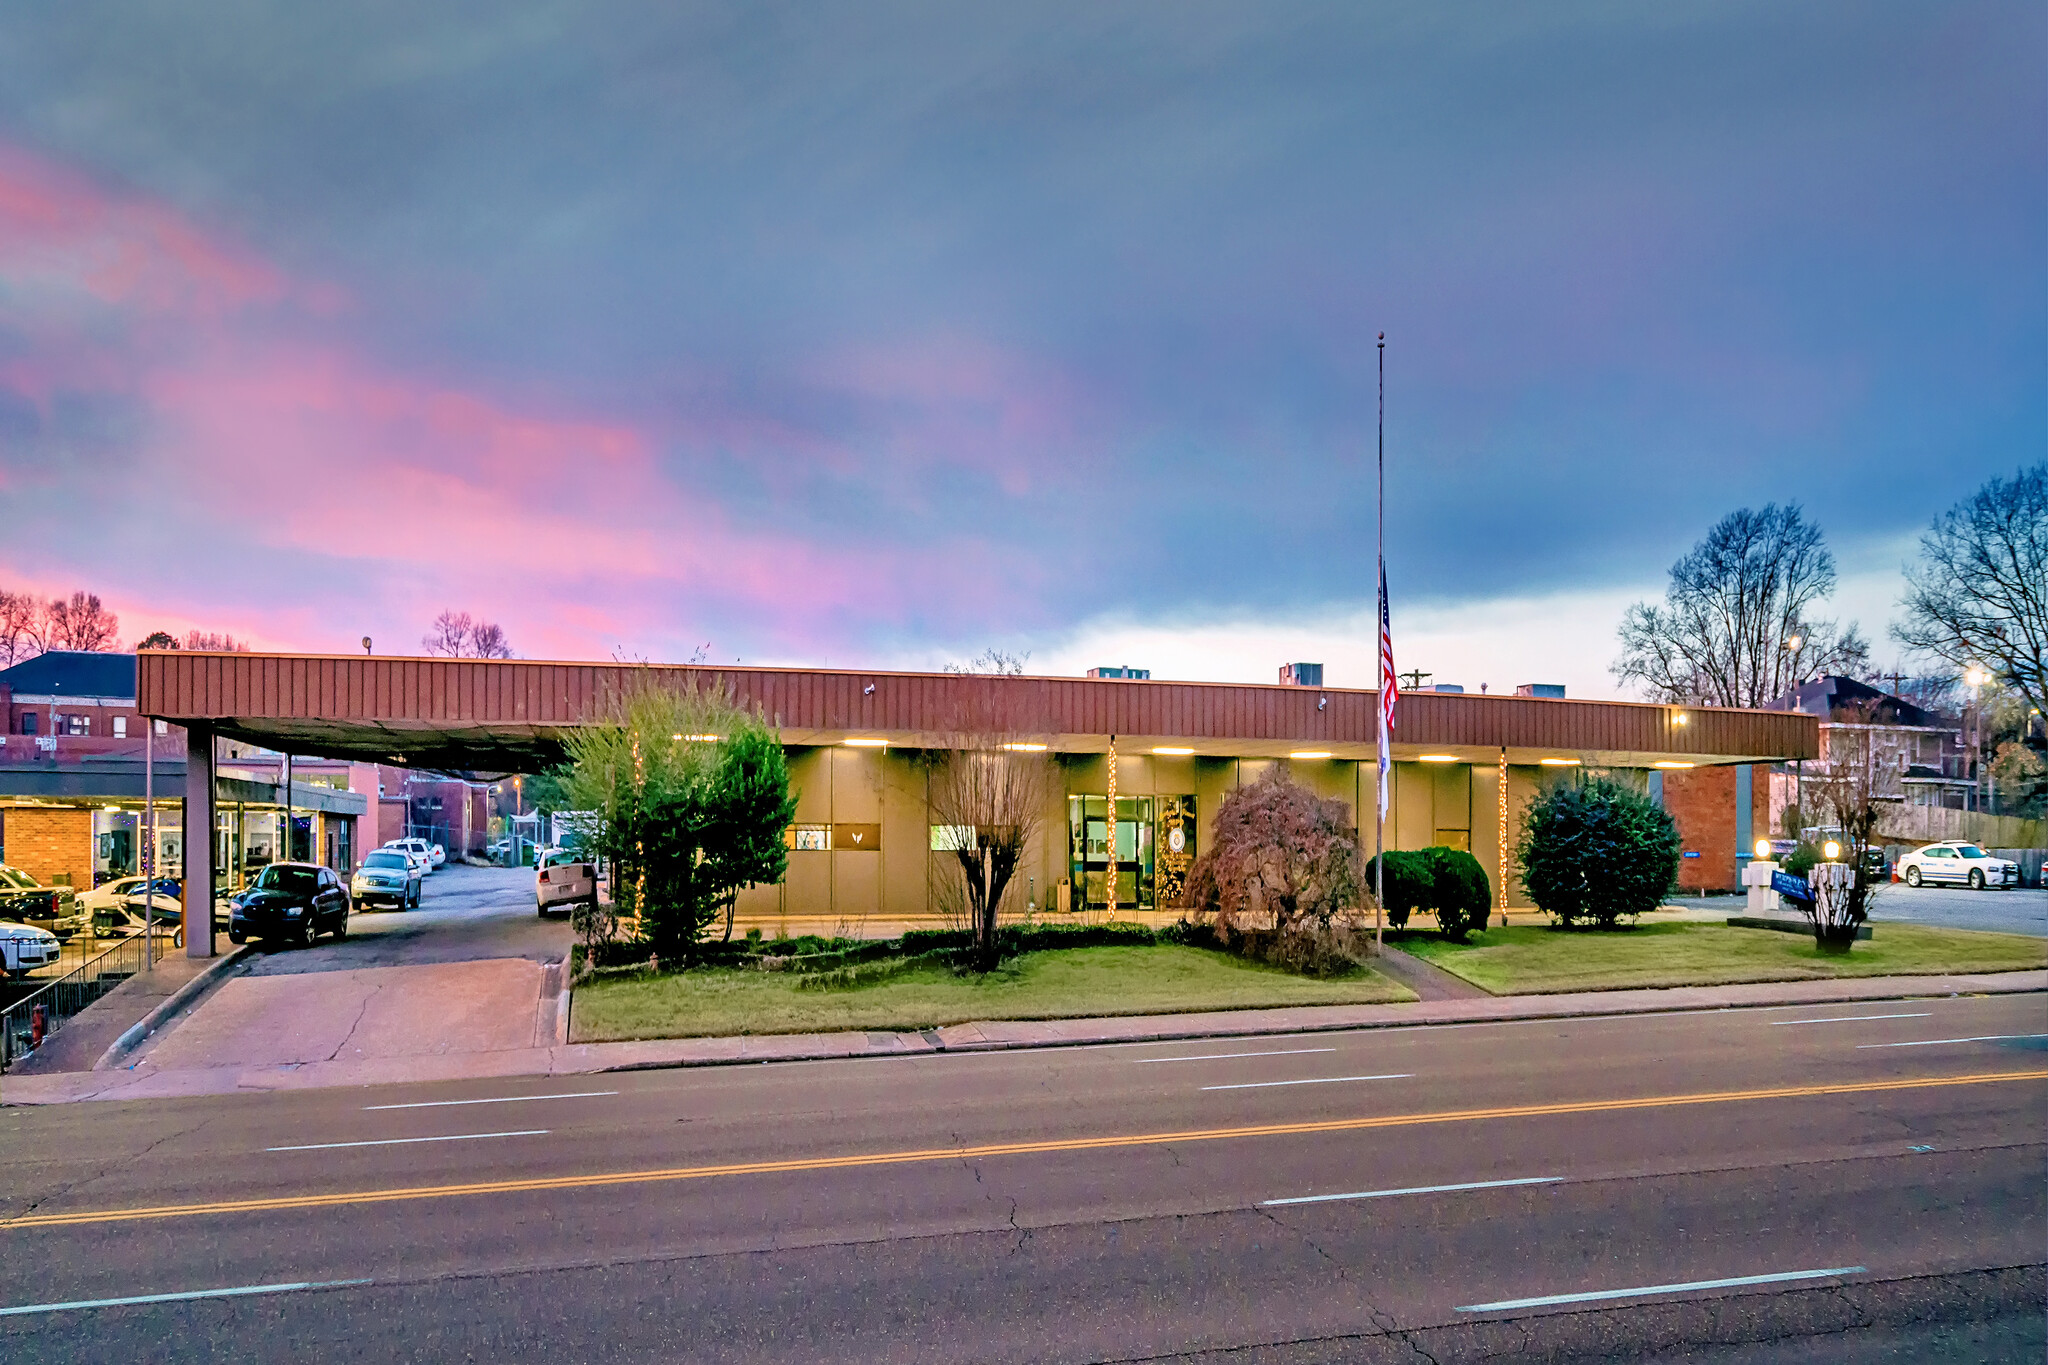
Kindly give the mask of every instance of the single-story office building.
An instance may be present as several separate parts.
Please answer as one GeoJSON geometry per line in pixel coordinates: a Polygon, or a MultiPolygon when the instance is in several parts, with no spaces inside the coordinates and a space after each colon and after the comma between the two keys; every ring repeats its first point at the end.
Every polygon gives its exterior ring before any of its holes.
{"type": "MultiPolygon", "coordinates": [[[[1228,792],[1276,768],[1317,793],[1344,801],[1371,844],[1376,693],[1321,686],[1189,683],[1126,677],[1063,678],[835,670],[162,652],[141,655],[139,698],[144,714],[190,728],[196,765],[206,765],[213,735],[306,754],[464,772],[538,771],[560,761],[565,732],[604,716],[613,698],[642,685],[722,690],[779,726],[799,796],[786,884],[749,893],[742,912],[845,919],[933,915],[932,873],[950,835],[930,818],[924,752],[953,743],[964,715],[998,716],[1012,742],[1043,754],[1056,771],[1039,838],[1019,871],[1025,895],[1046,911],[1101,909],[1113,855],[1123,911],[1167,908],[1228,792]],[[1113,824],[1108,801],[1112,752],[1116,776],[1113,824]]],[[[1401,699],[1386,844],[1393,849],[1449,844],[1472,850],[1509,905],[1524,905],[1511,853],[1522,810],[1544,781],[1572,771],[1634,774],[1655,792],[1725,768],[1729,781],[1695,785],[1731,807],[1688,853],[1734,874],[1757,830],[1750,766],[1815,756],[1818,722],[1802,714],[1654,704],[1423,692],[1401,699]]]]}

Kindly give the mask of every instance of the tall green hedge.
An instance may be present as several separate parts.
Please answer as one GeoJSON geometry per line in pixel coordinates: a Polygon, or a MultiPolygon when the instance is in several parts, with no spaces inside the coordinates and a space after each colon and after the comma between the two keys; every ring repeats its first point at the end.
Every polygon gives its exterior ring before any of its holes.
{"type": "Polygon", "coordinates": [[[1560,783],[1537,797],[1525,813],[1518,853],[1524,886],[1537,906],[1568,927],[1584,921],[1610,929],[1619,918],[1655,910],[1675,884],[1681,849],[1681,836],[1669,812],[1646,795],[1609,778],[1560,783]]]}

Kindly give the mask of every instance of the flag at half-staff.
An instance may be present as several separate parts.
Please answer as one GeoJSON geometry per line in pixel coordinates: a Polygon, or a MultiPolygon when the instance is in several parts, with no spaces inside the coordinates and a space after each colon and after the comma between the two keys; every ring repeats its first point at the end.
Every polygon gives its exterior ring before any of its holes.
{"type": "Polygon", "coordinates": [[[1378,607],[1379,621],[1379,682],[1378,771],[1378,810],[1383,820],[1387,811],[1391,736],[1395,723],[1398,689],[1392,650],[1387,580],[1384,559],[1379,562],[1378,607]]]}

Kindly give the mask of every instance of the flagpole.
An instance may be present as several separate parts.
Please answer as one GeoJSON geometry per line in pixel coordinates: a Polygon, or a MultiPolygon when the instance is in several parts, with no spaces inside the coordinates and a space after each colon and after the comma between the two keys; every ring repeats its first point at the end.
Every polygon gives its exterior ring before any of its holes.
{"type": "MultiPolygon", "coordinates": [[[[1375,954],[1383,947],[1384,895],[1384,826],[1386,785],[1385,678],[1379,678],[1375,712],[1376,759],[1378,767],[1375,832],[1375,954]]],[[[1376,626],[1383,638],[1376,642],[1376,657],[1382,649],[1388,611],[1384,557],[1384,336],[1382,331],[1378,337],[1378,439],[1376,572],[1379,609],[1376,626]]]]}

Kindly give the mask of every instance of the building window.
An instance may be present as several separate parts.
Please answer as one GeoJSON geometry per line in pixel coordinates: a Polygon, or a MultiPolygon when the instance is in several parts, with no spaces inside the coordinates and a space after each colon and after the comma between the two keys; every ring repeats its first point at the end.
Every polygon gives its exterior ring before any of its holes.
{"type": "Polygon", "coordinates": [[[975,827],[967,825],[953,825],[935,824],[930,826],[930,850],[937,852],[956,852],[974,847],[976,834],[975,827]]]}
{"type": "Polygon", "coordinates": [[[798,824],[790,827],[785,836],[787,848],[799,851],[829,851],[831,847],[831,826],[819,824],[798,824]]]}
{"type": "Polygon", "coordinates": [[[162,720],[158,720],[154,722],[154,733],[160,736],[167,734],[168,728],[167,722],[162,720]]]}
{"type": "Polygon", "coordinates": [[[113,736],[117,738],[127,738],[127,717],[116,715],[112,720],[113,736]]]}
{"type": "Polygon", "coordinates": [[[38,734],[38,714],[33,712],[24,712],[20,718],[20,734],[27,736],[32,736],[38,734]]]}
{"type": "Polygon", "coordinates": [[[68,736],[90,736],[90,716],[76,714],[64,715],[57,716],[56,733],[68,736]]]}

